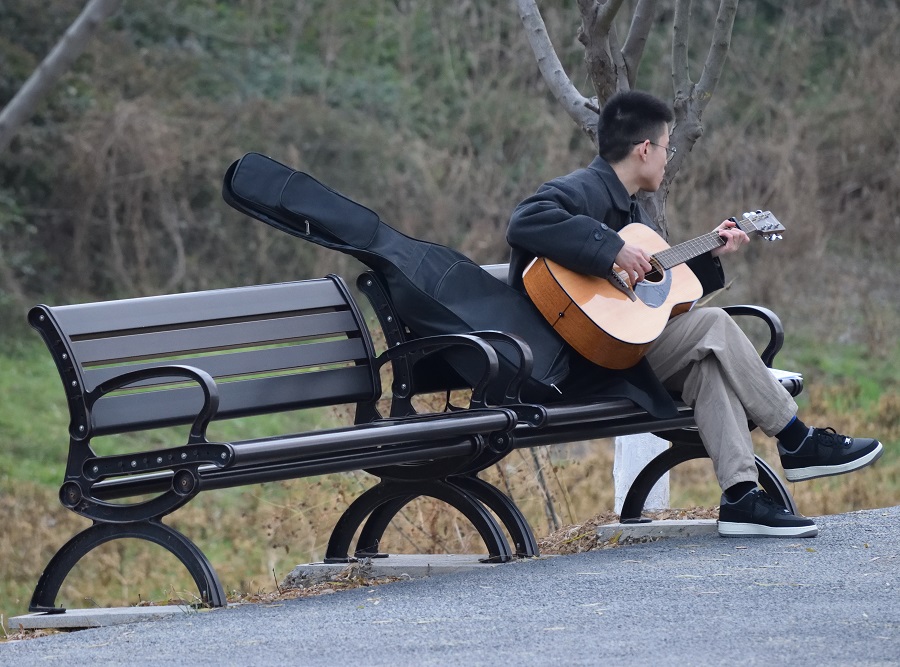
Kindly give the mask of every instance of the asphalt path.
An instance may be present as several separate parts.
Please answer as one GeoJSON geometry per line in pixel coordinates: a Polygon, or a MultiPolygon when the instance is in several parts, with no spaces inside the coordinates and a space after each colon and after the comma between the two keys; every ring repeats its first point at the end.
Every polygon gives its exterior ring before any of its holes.
{"type": "Polygon", "coordinates": [[[900,507],[817,518],[821,533],[815,539],[727,539],[714,536],[675,538],[570,556],[539,559],[290,601],[192,613],[151,622],[79,631],[0,645],[0,665],[367,665],[677,665],[900,665],[900,507]]]}

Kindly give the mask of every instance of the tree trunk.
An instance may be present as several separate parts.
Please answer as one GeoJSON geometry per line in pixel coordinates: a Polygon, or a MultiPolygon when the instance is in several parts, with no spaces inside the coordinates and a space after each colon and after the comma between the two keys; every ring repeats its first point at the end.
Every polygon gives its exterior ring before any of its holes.
{"type": "Polygon", "coordinates": [[[121,7],[123,0],[90,0],[85,7],[50,53],[28,79],[19,91],[0,113],[0,154],[5,151],[16,132],[31,116],[42,99],[84,50],[89,40],[97,30],[100,24],[121,7]]]}

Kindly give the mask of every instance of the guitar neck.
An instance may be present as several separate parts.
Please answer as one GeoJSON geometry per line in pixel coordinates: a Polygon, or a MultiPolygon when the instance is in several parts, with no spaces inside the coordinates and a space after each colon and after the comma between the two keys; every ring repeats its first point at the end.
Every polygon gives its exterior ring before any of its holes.
{"type": "MultiPolygon", "coordinates": [[[[716,231],[712,231],[696,238],[676,245],[654,254],[653,256],[661,264],[664,269],[669,269],[721,246],[727,242],[716,231]]],[[[756,221],[764,216],[754,216],[749,218],[745,218],[737,222],[737,227],[748,234],[759,231],[756,221]]]]}

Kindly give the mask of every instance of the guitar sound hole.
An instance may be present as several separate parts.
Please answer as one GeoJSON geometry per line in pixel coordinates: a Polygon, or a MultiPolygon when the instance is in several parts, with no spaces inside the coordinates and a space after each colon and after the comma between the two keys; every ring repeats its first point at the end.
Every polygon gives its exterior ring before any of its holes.
{"type": "Polygon", "coordinates": [[[662,281],[664,277],[658,270],[653,269],[645,275],[644,281],[657,283],[662,281]]]}

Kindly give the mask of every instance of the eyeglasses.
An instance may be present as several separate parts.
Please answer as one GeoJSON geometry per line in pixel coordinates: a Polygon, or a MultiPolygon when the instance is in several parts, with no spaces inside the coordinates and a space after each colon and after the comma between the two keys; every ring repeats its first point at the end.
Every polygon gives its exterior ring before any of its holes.
{"type": "MultiPolygon", "coordinates": [[[[668,164],[676,154],[676,148],[669,146],[663,146],[651,141],[647,141],[652,145],[664,148],[667,154],[666,161],[668,164]]],[[[644,143],[644,141],[635,141],[632,145],[639,145],[644,143]]]]}

